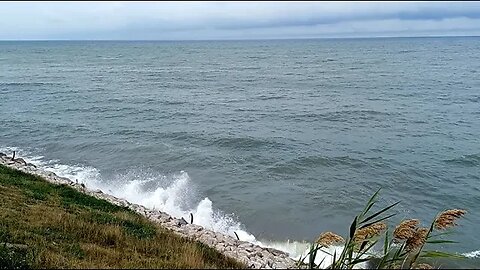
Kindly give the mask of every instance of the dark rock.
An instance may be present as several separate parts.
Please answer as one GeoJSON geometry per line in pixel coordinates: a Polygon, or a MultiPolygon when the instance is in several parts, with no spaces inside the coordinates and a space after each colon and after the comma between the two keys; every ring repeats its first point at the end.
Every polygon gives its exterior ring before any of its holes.
{"type": "Polygon", "coordinates": [[[15,160],[14,158],[14,161],[23,165],[27,165],[27,163],[24,159],[20,158],[16,158],[15,160]]]}
{"type": "Polygon", "coordinates": [[[378,266],[380,263],[381,259],[376,257],[372,257],[371,259],[366,262],[366,269],[373,269],[378,268],[378,266]]]}
{"type": "Polygon", "coordinates": [[[286,256],[286,253],[276,249],[272,248],[264,248],[271,253],[276,256],[284,255],[285,254],[286,256]]]}
{"type": "Polygon", "coordinates": [[[182,217],[181,219],[177,219],[177,221],[176,225],[180,227],[181,226],[187,225],[188,224],[186,220],[182,217]]]}

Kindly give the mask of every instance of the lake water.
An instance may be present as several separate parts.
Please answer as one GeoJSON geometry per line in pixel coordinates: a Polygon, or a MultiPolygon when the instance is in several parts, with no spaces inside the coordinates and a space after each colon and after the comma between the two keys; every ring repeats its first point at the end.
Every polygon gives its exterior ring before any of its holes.
{"type": "Polygon", "coordinates": [[[35,163],[121,197],[188,219],[193,212],[195,223],[233,235],[234,230],[243,239],[281,248],[294,254],[306,246],[296,242],[313,241],[323,231],[332,231],[345,236],[351,221],[377,189],[381,188],[379,207],[401,201],[393,212],[398,214],[391,220],[397,222],[404,218],[418,218],[427,226],[439,211],[451,208],[461,208],[469,211],[449,238],[461,243],[436,248],[468,255],[473,258],[453,263],[467,267],[479,265],[480,236],[478,232],[480,203],[480,38],[453,37],[449,38],[395,38],[306,40],[158,42],[140,41],[100,41],[0,42],[0,151],[10,153],[14,150],[35,163]]]}

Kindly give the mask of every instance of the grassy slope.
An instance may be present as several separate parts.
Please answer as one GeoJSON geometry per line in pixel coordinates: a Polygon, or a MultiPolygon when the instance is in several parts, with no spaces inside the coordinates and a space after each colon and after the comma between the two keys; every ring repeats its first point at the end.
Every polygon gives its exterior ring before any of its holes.
{"type": "Polygon", "coordinates": [[[179,237],[129,210],[81,193],[69,187],[50,184],[41,178],[0,165],[0,268],[157,268],[243,268],[244,266],[206,246],[198,242],[189,241],[179,237]]]}

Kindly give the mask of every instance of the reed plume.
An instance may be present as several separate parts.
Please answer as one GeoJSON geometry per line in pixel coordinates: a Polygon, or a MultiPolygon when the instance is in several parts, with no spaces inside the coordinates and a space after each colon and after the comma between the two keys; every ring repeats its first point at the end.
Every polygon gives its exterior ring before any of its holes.
{"type": "Polygon", "coordinates": [[[344,241],[344,239],[340,236],[334,233],[330,232],[323,232],[319,237],[316,242],[317,243],[324,247],[328,247],[336,243],[339,243],[344,241]]]}
{"type": "Polygon", "coordinates": [[[354,237],[354,241],[358,243],[363,241],[368,240],[376,236],[380,235],[382,231],[384,231],[387,227],[388,226],[384,223],[382,222],[378,222],[368,226],[360,229],[355,232],[354,237]]]}
{"type": "Polygon", "coordinates": [[[441,213],[436,219],[434,223],[434,227],[438,230],[444,230],[448,228],[456,226],[455,220],[463,216],[466,212],[465,210],[457,209],[450,209],[452,210],[447,210],[441,213]]]}
{"type": "Polygon", "coordinates": [[[405,246],[406,251],[410,252],[411,251],[416,250],[424,245],[426,241],[427,236],[429,232],[429,228],[418,228],[415,232],[412,237],[408,238],[406,242],[406,248],[405,246]]]}
{"type": "Polygon", "coordinates": [[[415,219],[409,219],[403,221],[397,226],[396,227],[393,233],[394,239],[398,241],[399,240],[405,240],[410,238],[413,237],[416,231],[417,227],[419,223],[419,220],[415,219]]]}

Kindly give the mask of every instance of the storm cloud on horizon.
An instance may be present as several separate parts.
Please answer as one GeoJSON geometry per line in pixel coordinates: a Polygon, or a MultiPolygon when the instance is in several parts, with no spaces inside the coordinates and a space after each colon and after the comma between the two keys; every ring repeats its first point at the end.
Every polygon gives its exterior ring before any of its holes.
{"type": "Polygon", "coordinates": [[[232,2],[45,2],[1,2],[0,7],[0,40],[59,39],[96,39],[100,40],[117,39],[127,40],[144,39],[158,40],[239,39],[301,38],[343,37],[410,36],[436,36],[457,35],[476,36],[480,35],[480,2],[232,2]]]}

